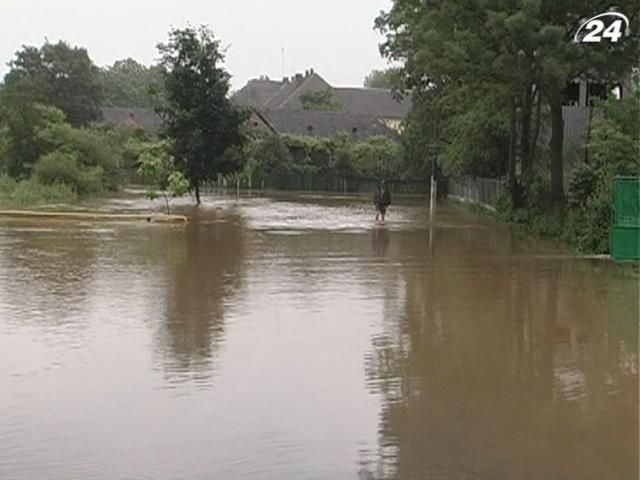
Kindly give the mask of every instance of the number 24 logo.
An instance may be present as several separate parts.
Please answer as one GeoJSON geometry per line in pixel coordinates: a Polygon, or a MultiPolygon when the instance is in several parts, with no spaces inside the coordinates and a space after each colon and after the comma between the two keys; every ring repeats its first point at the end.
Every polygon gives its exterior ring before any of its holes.
{"type": "Polygon", "coordinates": [[[629,20],[625,15],[617,12],[605,12],[589,19],[580,26],[574,37],[574,41],[578,43],[599,43],[604,39],[608,39],[612,42],[617,42],[623,34],[623,24],[625,33],[629,26],[629,20]],[[600,18],[609,16],[617,18],[605,29],[605,22],[600,18]],[[583,30],[590,31],[580,39],[579,35],[583,30]]]}

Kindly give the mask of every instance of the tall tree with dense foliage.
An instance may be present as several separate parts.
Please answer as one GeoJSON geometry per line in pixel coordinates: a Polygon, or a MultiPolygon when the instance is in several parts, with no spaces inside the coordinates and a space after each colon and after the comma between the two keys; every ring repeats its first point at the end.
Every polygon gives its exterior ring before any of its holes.
{"type": "Polygon", "coordinates": [[[402,69],[394,67],[382,70],[372,70],[368,76],[364,78],[363,86],[367,88],[397,89],[402,88],[404,80],[402,69]]]}
{"type": "MultiPolygon", "coordinates": [[[[515,162],[518,157],[524,177],[532,171],[540,132],[542,103],[546,104],[551,120],[550,151],[550,204],[559,206],[564,202],[563,177],[563,93],[569,82],[581,76],[588,76],[602,81],[622,78],[637,62],[638,44],[637,33],[617,43],[587,44],[573,43],[573,36],[582,21],[602,11],[603,4],[596,0],[471,0],[460,3],[452,0],[395,0],[392,8],[377,19],[376,25],[387,37],[381,48],[383,54],[389,58],[403,63],[407,77],[420,92],[437,87],[441,92],[441,106],[448,114],[442,127],[442,146],[446,154],[460,150],[467,156],[471,148],[460,148],[462,143],[468,143],[485,136],[465,135],[464,132],[479,132],[482,126],[494,121],[496,130],[504,132],[495,139],[503,144],[498,150],[508,151],[508,168],[512,190],[515,186],[515,162]],[[482,100],[491,91],[491,102],[482,100]]],[[[634,0],[622,0],[618,4],[619,10],[630,13],[638,11],[634,0]]],[[[636,25],[632,25],[632,32],[637,32],[636,25]]]]}
{"type": "Polygon", "coordinates": [[[9,64],[10,70],[5,77],[5,85],[3,89],[15,101],[23,103],[39,103],[54,106],[63,112],[70,123],[75,126],[85,125],[101,118],[102,91],[98,69],[91,60],[86,49],[72,46],[62,41],[54,44],[46,42],[41,48],[26,46],[16,52],[15,57],[9,64]]]}
{"type": "Polygon", "coordinates": [[[117,61],[112,65],[102,69],[100,74],[104,95],[104,106],[129,107],[152,108],[158,104],[163,94],[163,80],[159,66],[145,66],[130,58],[117,61]]]}
{"type": "Polygon", "coordinates": [[[157,46],[161,55],[160,64],[166,92],[165,105],[157,110],[163,118],[163,134],[169,142],[169,149],[178,170],[182,171],[194,189],[197,203],[201,203],[200,188],[205,181],[216,178],[218,174],[228,174],[241,168],[232,159],[237,157],[224,154],[229,148],[242,143],[243,137],[240,127],[246,117],[245,113],[234,106],[229,100],[230,76],[223,67],[224,55],[219,42],[208,27],[175,29],[170,32],[168,42],[157,46]]]}

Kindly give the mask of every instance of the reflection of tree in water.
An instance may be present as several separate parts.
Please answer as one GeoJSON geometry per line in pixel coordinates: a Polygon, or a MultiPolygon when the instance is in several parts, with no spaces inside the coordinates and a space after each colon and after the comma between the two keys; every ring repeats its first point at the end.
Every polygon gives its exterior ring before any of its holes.
{"type": "Polygon", "coordinates": [[[539,478],[573,479],[637,478],[637,386],[637,357],[620,356],[626,348],[608,335],[606,291],[610,287],[606,277],[594,280],[594,271],[576,272],[557,260],[511,259],[486,258],[484,245],[479,256],[470,255],[468,242],[456,233],[441,233],[434,259],[427,269],[406,268],[406,302],[403,313],[387,324],[384,331],[373,339],[373,350],[366,364],[369,383],[381,396],[383,404],[381,418],[378,463],[363,478],[389,479],[458,478],[486,479],[539,478]],[[631,362],[636,369],[624,367],[631,362]],[[582,306],[576,314],[576,303],[582,306]]]}
{"type": "Polygon", "coordinates": [[[172,237],[172,249],[177,248],[185,250],[181,255],[173,255],[176,262],[167,272],[168,281],[164,320],[159,337],[159,346],[162,352],[164,369],[170,382],[193,381],[207,383],[212,374],[212,362],[224,337],[224,314],[236,294],[241,283],[245,250],[243,239],[243,225],[238,217],[229,216],[215,220],[193,223],[187,227],[182,237],[172,237]]]}
{"type": "Polygon", "coordinates": [[[90,294],[92,280],[96,274],[99,245],[99,238],[91,229],[78,224],[68,224],[60,222],[51,222],[51,224],[39,223],[37,227],[30,224],[14,224],[4,230],[2,244],[9,242],[8,248],[3,248],[2,264],[6,277],[0,279],[0,287],[4,292],[5,299],[16,313],[16,317],[42,319],[49,324],[66,324],[73,318],[74,323],[82,318],[81,313],[90,294]]]}

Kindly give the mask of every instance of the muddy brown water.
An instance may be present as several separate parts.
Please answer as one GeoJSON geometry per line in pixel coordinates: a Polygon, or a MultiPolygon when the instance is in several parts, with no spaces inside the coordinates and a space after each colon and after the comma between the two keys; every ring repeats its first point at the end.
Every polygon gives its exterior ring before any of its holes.
{"type": "MultiPolygon", "coordinates": [[[[410,199],[392,207],[386,226],[375,228],[367,199],[313,195],[208,199],[199,210],[180,204],[177,210],[193,217],[189,226],[112,223],[0,220],[0,480],[205,479],[635,480],[638,476],[638,276],[603,260],[578,259],[550,244],[518,236],[489,219],[450,208],[440,210],[430,246],[425,202],[410,199]]],[[[103,206],[120,212],[140,209],[140,198],[120,198],[103,206]]]]}

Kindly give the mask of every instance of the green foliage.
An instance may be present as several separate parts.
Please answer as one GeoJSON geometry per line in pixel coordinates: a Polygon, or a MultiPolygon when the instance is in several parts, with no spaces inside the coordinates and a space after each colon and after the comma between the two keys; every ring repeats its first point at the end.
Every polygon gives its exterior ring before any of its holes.
{"type": "Polygon", "coordinates": [[[160,68],[156,66],[147,67],[130,58],[116,61],[113,65],[105,68],[100,71],[101,84],[103,89],[104,99],[103,104],[107,106],[152,108],[161,103],[164,97],[163,82],[160,68]]]}
{"type": "Polygon", "coordinates": [[[276,135],[268,135],[254,140],[251,144],[248,150],[249,159],[247,163],[246,171],[248,175],[252,176],[263,177],[272,175],[279,176],[288,174],[295,170],[296,166],[294,165],[292,156],[287,145],[283,139],[276,135]]]}
{"type": "MultiPolygon", "coordinates": [[[[389,59],[402,63],[405,77],[418,96],[439,92],[427,108],[439,122],[434,122],[427,113],[412,114],[405,130],[410,139],[405,144],[420,138],[420,132],[441,150],[443,160],[451,170],[469,174],[496,174],[505,169],[515,182],[515,162],[519,159],[525,178],[532,171],[536,161],[539,122],[543,119],[542,101],[548,105],[551,117],[550,167],[551,183],[547,205],[563,201],[563,150],[562,93],[568,83],[583,74],[593,78],[620,79],[637,64],[639,44],[637,34],[615,44],[580,44],[569,40],[580,21],[602,11],[602,3],[596,0],[543,2],[531,0],[522,2],[473,0],[462,2],[443,0],[426,2],[419,0],[395,0],[389,12],[382,12],[375,25],[386,37],[380,52],[389,59]]],[[[410,160],[417,163],[416,170],[424,170],[424,155],[417,155],[409,147],[410,160]]],[[[616,4],[618,11],[634,11],[636,0],[625,0],[616,4]]],[[[630,30],[637,33],[639,20],[636,15],[630,30]]]]}
{"type": "Polygon", "coordinates": [[[17,180],[7,175],[0,175],[0,205],[6,208],[38,205],[43,204],[69,203],[76,200],[76,193],[70,186],[60,183],[49,185],[42,184],[33,179],[29,180],[17,180]]]}
{"type": "Polygon", "coordinates": [[[397,89],[402,89],[404,85],[404,71],[400,68],[389,68],[384,70],[372,70],[368,76],[364,79],[363,86],[367,88],[379,88],[396,90],[397,89]]]}
{"type": "Polygon", "coordinates": [[[55,44],[46,43],[40,48],[24,47],[15,54],[15,59],[9,63],[10,71],[6,76],[4,89],[10,95],[20,97],[23,105],[33,102],[54,106],[63,112],[70,123],[75,126],[84,125],[101,118],[100,106],[102,99],[102,93],[98,69],[90,59],[86,49],[73,47],[62,41],[55,44]]]}
{"type": "Polygon", "coordinates": [[[31,173],[31,169],[40,156],[47,153],[47,149],[39,137],[39,133],[49,125],[64,123],[64,114],[58,109],[40,104],[28,103],[23,103],[19,97],[3,89],[0,93],[0,130],[3,134],[4,153],[3,170],[13,177],[20,178],[27,178],[31,173]]]}
{"type": "Polygon", "coordinates": [[[400,178],[403,167],[399,145],[386,137],[373,137],[361,142],[354,142],[345,135],[333,137],[319,137],[292,135],[262,135],[253,139],[246,147],[243,153],[247,158],[244,172],[246,176],[259,179],[271,178],[280,180],[277,184],[287,181],[288,176],[312,174],[321,179],[361,177],[390,178],[400,178]]]}
{"type": "Polygon", "coordinates": [[[115,190],[122,184],[124,173],[121,165],[122,160],[116,149],[109,143],[108,139],[101,130],[94,128],[74,128],[70,125],[65,123],[56,123],[48,125],[39,132],[40,141],[47,146],[49,151],[58,151],[72,153],[77,156],[78,162],[87,172],[91,169],[91,176],[97,178],[99,183],[109,190],[115,190]]]}
{"type": "Polygon", "coordinates": [[[325,90],[306,92],[300,96],[300,101],[304,110],[327,111],[338,111],[342,109],[342,106],[339,101],[335,98],[332,90],[329,88],[325,90]]]}
{"type": "Polygon", "coordinates": [[[38,159],[34,169],[34,175],[36,180],[43,185],[50,185],[63,184],[71,188],[75,192],[79,194],[91,194],[100,193],[103,189],[103,169],[99,166],[95,166],[81,165],[76,152],[67,152],[63,150],[56,150],[38,159]]]}
{"type": "Polygon", "coordinates": [[[581,251],[607,253],[608,247],[613,199],[612,185],[615,176],[636,176],[640,174],[640,92],[622,100],[610,99],[602,104],[602,116],[593,122],[588,161],[577,165],[571,173],[568,192],[569,212],[565,237],[581,251]]]}
{"type": "Polygon", "coordinates": [[[58,150],[43,156],[36,164],[34,170],[35,178],[40,182],[46,185],[61,183],[68,185],[78,191],[78,187],[81,175],[77,155],[73,153],[69,153],[58,150]]]}
{"type": "Polygon", "coordinates": [[[399,145],[388,138],[383,136],[375,136],[363,142],[348,144],[351,151],[356,172],[363,176],[381,178],[398,178],[402,175],[403,169],[399,145]]]}
{"type": "Polygon", "coordinates": [[[191,28],[175,29],[170,32],[168,43],[157,46],[162,57],[160,63],[167,96],[165,105],[159,110],[163,118],[163,134],[169,142],[170,154],[175,158],[176,166],[189,180],[195,190],[197,202],[200,203],[199,186],[205,181],[216,178],[218,174],[228,174],[239,169],[225,153],[230,147],[243,143],[240,127],[247,115],[235,107],[228,98],[230,76],[222,66],[224,55],[218,41],[211,30],[204,26],[197,29],[191,28]]]}
{"type": "Polygon", "coordinates": [[[163,142],[158,142],[145,145],[139,159],[138,173],[144,181],[147,188],[146,194],[149,199],[153,200],[161,196],[165,199],[168,214],[171,213],[169,197],[179,197],[184,195],[189,192],[191,187],[189,182],[182,172],[176,170],[169,154],[167,144],[163,142]]]}

